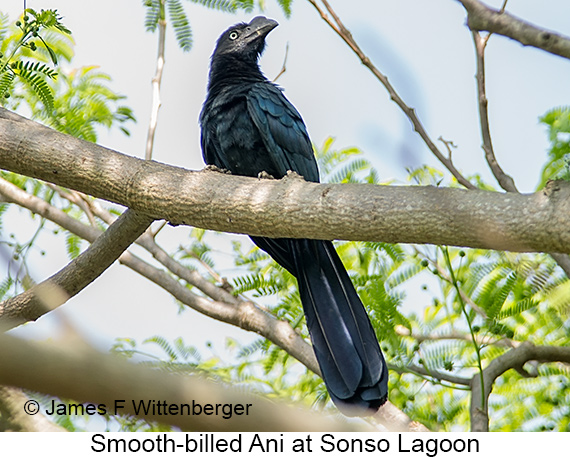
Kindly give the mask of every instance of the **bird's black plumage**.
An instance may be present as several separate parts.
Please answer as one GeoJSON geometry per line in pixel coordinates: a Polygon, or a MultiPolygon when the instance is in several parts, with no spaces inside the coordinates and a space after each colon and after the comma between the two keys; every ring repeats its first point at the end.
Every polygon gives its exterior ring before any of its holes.
{"type": "MultiPolygon", "coordinates": [[[[228,170],[234,174],[257,177],[262,171],[281,179],[291,169],[310,181],[319,182],[319,175],[310,140],[301,116],[276,85],[266,79],[258,67],[258,59],[265,47],[265,37],[278,23],[264,17],[256,17],[249,23],[238,24],[225,31],[219,38],[211,60],[207,98],[200,116],[202,152],[206,163],[228,170]]],[[[361,415],[373,413],[386,401],[388,372],[373,329],[365,310],[342,263],[330,241],[252,237],[253,241],[296,277],[313,345],[329,394],[339,409],[349,415],[361,415]]]]}

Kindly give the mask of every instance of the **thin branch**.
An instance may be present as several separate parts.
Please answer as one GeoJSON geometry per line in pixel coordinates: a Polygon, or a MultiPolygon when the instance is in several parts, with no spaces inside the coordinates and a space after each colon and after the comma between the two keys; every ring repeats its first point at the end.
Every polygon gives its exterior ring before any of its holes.
{"type": "Polygon", "coordinates": [[[457,170],[451,159],[446,157],[437,147],[431,139],[417,115],[414,109],[408,106],[396,91],[387,78],[371,61],[369,57],[363,52],[352,36],[350,32],[343,24],[338,16],[326,0],[321,0],[332,19],[328,15],[318,4],[316,0],[308,0],[315,8],[323,19],[339,36],[348,45],[361,61],[385,87],[389,94],[391,99],[396,103],[412,123],[414,129],[420,136],[429,149],[437,158],[451,173],[457,180],[460,184],[469,189],[477,188],[457,170]]]}
{"type": "Polygon", "coordinates": [[[450,140],[446,140],[440,135],[438,138],[438,140],[442,142],[446,148],[448,152],[448,157],[450,161],[452,158],[453,149],[457,148],[457,146],[450,140]]]}
{"type": "MultiPolygon", "coordinates": [[[[452,282],[457,294],[461,308],[466,320],[472,340],[472,342],[477,358],[477,362],[481,386],[485,386],[483,375],[482,359],[481,354],[481,349],[477,341],[470,316],[465,307],[465,303],[461,297],[461,293],[450,258],[447,246],[441,249],[444,256],[452,282]]],[[[482,403],[480,408],[486,409],[487,407],[486,399],[481,399],[482,403]]]]}
{"type": "MultiPolygon", "coordinates": [[[[203,277],[198,271],[190,269],[176,261],[161,247],[157,243],[155,239],[156,233],[151,233],[148,231],[137,239],[135,243],[141,246],[146,250],[159,262],[172,273],[190,285],[195,287],[206,295],[214,300],[234,305],[238,305],[242,300],[234,295],[224,287],[219,287],[214,284],[203,277]]],[[[116,220],[115,216],[101,206],[96,200],[90,201],[91,209],[97,216],[110,225],[116,220]]],[[[212,271],[220,280],[218,282],[225,286],[225,280],[212,271]]]]}
{"type": "Polygon", "coordinates": [[[500,10],[499,11],[501,14],[504,13],[508,2],[508,0],[504,0],[503,3],[503,4],[500,10]]]}
{"type": "MultiPolygon", "coordinates": [[[[472,342],[473,338],[468,334],[456,331],[453,331],[449,333],[437,334],[419,334],[411,332],[408,328],[400,325],[396,325],[395,330],[398,335],[405,336],[412,338],[420,343],[427,341],[458,340],[472,342]]],[[[512,348],[516,347],[522,343],[504,337],[499,339],[490,336],[476,335],[475,338],[477,342],[481,346],[487,346],[492,345],[501,347],[512,348]]]]}
{"type": "Polygon", "coordinates": [[[0,318],[3,322],[1,327],[5,330],[37,318],[61,305],[85,288],[105,271],[132,243],[149,226],[152,221],[149,217],[128,209],[124,214],[99,237],[95,240],[90,247],[61,270],[49,278],[16,296],[0,303],[0,318]]]}
{"type": "Polygon", "coordinates": [[[287,70],[286,65],[288,57],[289,47],[289,43],[287,43],[285,53],[283,62],[282,67],[278,74],[277,74],[273,80],[273,82],[276,82],[287,70]]]}
{"type": "Polygon", "coordinates": [[[488,100],[486,95],[485,78],[485,60],[484,58],[485,48],[490,35],[483,38],[477,31],[473,31],[472,35],[475,47],[477,64],[477,70],[476,77],[478,89],[478,98],[481,132],[483,143],[483,148],[487,162],[499,184],[503,189],[509,192],[518,192],[515,183],[512,177],[506,174],[497,162],[492,143],[488,113],[488,100]]]}
{"type": "MultiPolygon", "coordinates": [[[[488,100],[486,96],[485,79],[485,64],[484,55],[486,46],[491,35],[490,32],[484,39],[477,31],[473,31],[472,34],[476,52],[477,68],[476,78],[478,87],[478,93],[480,122],[483,144],[483,148],[487,162],[495,177],[500,186],[508,192],[519,192],[512,177],[505,173],[497,162],[492,143],[490,131],[490,125],[488,115],[488,100]]],[[[567,255],[555,253],[550,254],[558,264],[565,272],[568,277],[570,277],[570,257],[567,255]]],[[[507,4],[507,0],[505,0],[502,7],[501,12],[503,12],[507,4]]]]}
{"type": "Polygon", "coordinates": [[[469,386],[471,379],[458,376],[456,376],[436,370],[429,370],[424,367],[413,364],[410,364],[404,367],[396,365],[390,364],[388,369],[400,373],[411,373],[430,378],[428,381],[433,382],[430,380],[444,381],[463,386],[469,386]]]}
{"type": "MultiPolygon", "coordinates": [[[[154,139],[158,121],[158,116],[161,105],[160,92],[161,84],[165,61],[165,47],[166,21],[163,19],[158,19],[158,28],[159,32],[158,37],[158,51],[155,75],[152,80],[152,87],[153,91],[152,102],[151,116],[148,129],[145,151],[145,160],[151,160],[154,146],[154,139]]],[[[160,7],[164,8],[164,4],[160,7]]]]}
{"type": "Polygon", "coordinates": [[[502,10],[496,10],[488,7],[478,0],[456,0],[461,3],[467,12],[468,17],[467,21],[469,28],[473,31],[486,31],[508,37],[519,42],[525,46],[532,46],[565,58],[570,59],[570,38],[529,23],[504,11],[504,5],[502,10]]]}
{"type": "Polygon", "coordinates": [[[493,385],[496,379],[508,370],[513,369],[522,370],[525,363],[532,361],[538,361],[542,363],[559,362],[570,364],[570,347],[546,346],[536,346],[528,342],[525,342],[517,347],[512,349],[491,361],[487,367],[483,370],[484,388],[478,375],[473,376],[471,383],[471,387],[472,393],[470,410],[471,414],[471,431],[488,431],[489,427],[487,408],[481,410],[480,405],[483,403],[488,406],[488,398],[492,390],[493,385]]]}
{"type": "Polygon", "coordinates": [[[220,276],[213,268],[198,255],[187,248],[183,248],[184,252],[190,257],[197,261],[208,273],[216,282],[226,284],[225,279],[220,276]]]}

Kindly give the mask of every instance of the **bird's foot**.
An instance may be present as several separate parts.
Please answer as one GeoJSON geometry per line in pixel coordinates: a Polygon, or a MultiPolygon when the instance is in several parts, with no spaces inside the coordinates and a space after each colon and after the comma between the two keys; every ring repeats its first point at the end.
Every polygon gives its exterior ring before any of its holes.
{"type": "Polygon", "coordinates": [[[260,171],[262,172],[258,173],[258,179],[275,179],[274,177],[265,171],[260,171]]]}
{"type": "Polygon", "coordinates": [[[203,171],[210,172],[214,172],[226,174],[230,174],[232,173],[228,170],[223,168],[218,167],[215,165],[207,165],[203,170],[203,171]]]}
{"type": "Polygon", "coordinates": [[[305,178],[301,175],[294,171],[290,170],[288,170],[286,176],[283,177],[286,179],[300,179],[304,181],[305,181],[305,178]]]}

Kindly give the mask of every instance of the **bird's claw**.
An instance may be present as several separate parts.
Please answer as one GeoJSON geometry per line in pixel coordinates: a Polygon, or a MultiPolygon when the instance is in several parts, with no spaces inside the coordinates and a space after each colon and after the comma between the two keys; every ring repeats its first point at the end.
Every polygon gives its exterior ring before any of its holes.
{"type": "Polygon", "coordinates": [[[217,167],[216,165],[212,165],[210,164],[211,165],[206,165],[203,171],[212,172],[214,172],[226,174],[231,174],[231,171],[228,170],[223,168],[217,167]]]}
{"type": "Polygon", "coordinates": [[[275,179],[274,177],[265,171],[260,171],[262,172],[258,173],[258,179],[275,179]]]}

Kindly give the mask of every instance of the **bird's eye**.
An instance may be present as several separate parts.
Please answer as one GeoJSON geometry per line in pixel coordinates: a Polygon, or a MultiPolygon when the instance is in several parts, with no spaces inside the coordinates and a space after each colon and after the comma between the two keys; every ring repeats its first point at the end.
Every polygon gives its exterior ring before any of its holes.
{"type": "Polygon", "coordinates": [[[229,35],[230,40],[234,40],[238,38],[238,32],[234,31],[232,31],[229,35]]]}

